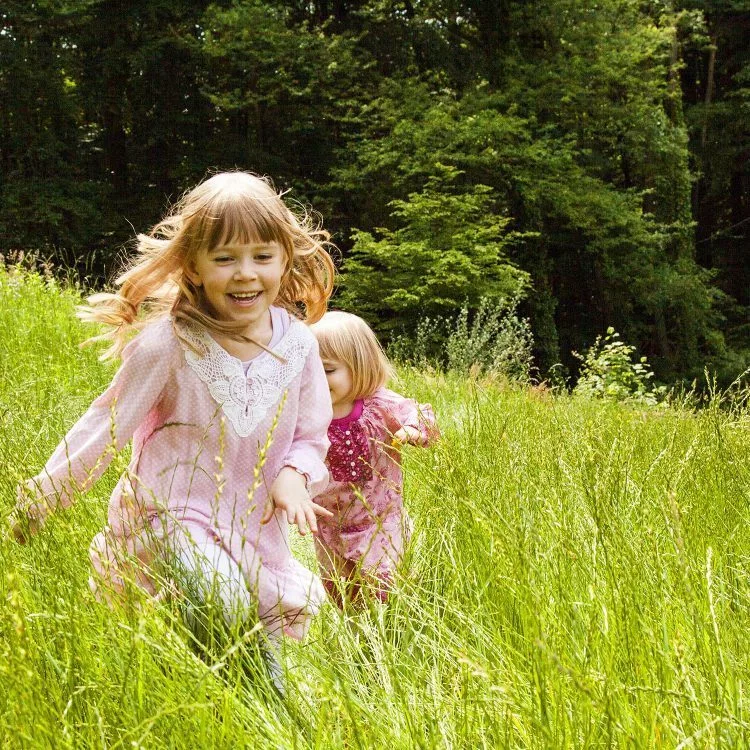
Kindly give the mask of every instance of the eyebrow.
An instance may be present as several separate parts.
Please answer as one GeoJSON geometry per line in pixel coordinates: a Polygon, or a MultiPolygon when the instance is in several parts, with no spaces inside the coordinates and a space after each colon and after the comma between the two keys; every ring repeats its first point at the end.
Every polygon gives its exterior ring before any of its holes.
{"type": "Polygon", "coordinates": [[[281,247],[275,242],[268,242],[268,243],[228,244],[220,245],[213,248],[208,251],[211,254],[216,254],[236,249],[249,248],[253,250],[276,250],[281,247]]]}

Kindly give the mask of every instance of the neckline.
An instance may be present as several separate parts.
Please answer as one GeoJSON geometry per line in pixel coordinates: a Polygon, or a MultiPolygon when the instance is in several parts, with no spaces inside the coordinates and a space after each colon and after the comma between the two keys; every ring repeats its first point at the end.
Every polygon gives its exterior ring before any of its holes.
{"type": "Polygon", "coordinates": [[[200,327],[205,335],[205,340],[209,348],[224,354],[232,360],[238,362],[246,373],[250,366],[265,355],[269,354],[267,349],[272,350],[278,345],[286,332],[282,321],[281,314],[283,309],[273,305],[269,307],[271,330],[271,337],[267,344],[264,345],[266,349],[260,349],[257,353],[247,360],[244,360],[231,353],[218,341],[213,337],[209,331],[202,326],[200,327]]]}
{"type": "MultiPolygon", "coordinates": [[[[266,349],[272,349],[279,343],[281,331],[281,326],[277,318],[274,307],[272,305],[269,309],[270,314],[271,336],[269,340],[265,345],[266,349]]],[[[239,360],[246,371],[252,363],[262,355],[268,353],[265,349],[261,348],[259,351],[247,360],[239,360]]]]}
{"type": "Polygon", "coordinates": [[[291,330],[295,319],[288,315],[285,309],[277,306],[270,306],[273,335],[267,346],[270,351],[262,350],[248,361],[243,361],[225,349],[209,332],[205,327],[195,321],[185,320],[184,324],[187,330],[192,330],[203,348],[203,353],[197,350],[193,353],[200,359],[209,358],[215,358],[224,363],[223,367],[229,369],[235,377],[241,372],[246,379],[250,379],[250,370],[256,371],[260,368],[264,367],[267,359],[278,361],[273,355],[278,353],[282,355],[281,361],[282,366],[286,364],[284,352],[287,335],[291,330]]]}
{"type": "Polygon", "coordinates": [[[211,397],[221,408],[238,436],[242,438],[248,437],[258,426],[269,410],[276,407],[285,389],[302,372],[314,340],[308,329],[303,325],[290,325],[283,335],[277,349],[279,355],[285,358],[282,364],[272,357],[259,356],[252,364],[249,373],[245,373],[239,360],[231,355],[210,336],[203,326],[192,321],[180,321],[184,327],[182,332],[184,357],[188,365],[208,389],[211,397]]]}
{"type": "Polygon", "coordinates": [[[348,415],[341,417],[332,419],[331,424],[340,426],[348,424],[359,419],[363,411],[363,398],[355,400],[351,411],[348,415]]]}

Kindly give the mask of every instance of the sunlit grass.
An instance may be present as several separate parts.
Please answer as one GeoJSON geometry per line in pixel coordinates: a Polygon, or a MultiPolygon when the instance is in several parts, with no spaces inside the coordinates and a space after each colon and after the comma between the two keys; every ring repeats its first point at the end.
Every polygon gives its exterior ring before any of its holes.
{"type": "MultiPolygon", "coordinates": [[[[287,648],[289,696],[278,700],[261,672],[252,672],[252,644],[237,633],[202,653],[170,604],[134,603],[114,611],[96,602],[88,589],[88,543],[105,522],[107,498],[117,478],[114,468],[71,511],[57,514],[32,544],[22,548],[5,537],[0,543],[0,744],[4,747],[280,747],[347,748],[456,747],[743,747],[750,742],[750,717],[745,709],[750,621],[750,416],[746,410],[642,410],[402,369],[398,390],[434,404],[444,436],[432,449],[406,449],[406,502],[416,525],[409,564],[388,607],[341,616],[332,606],[325,607],[305,643],[287,648]]],[[[0,487],[3,516],[11,510],[17,480],[38,470],[63,434],[111,378],[113,370],[76,345],[88,334],[72,317],[78,295],[44,279],[0,272],[0,487]]],[[[308,540],[295,538],[295,549],[304,564],[315,565],[308,540]]]]}

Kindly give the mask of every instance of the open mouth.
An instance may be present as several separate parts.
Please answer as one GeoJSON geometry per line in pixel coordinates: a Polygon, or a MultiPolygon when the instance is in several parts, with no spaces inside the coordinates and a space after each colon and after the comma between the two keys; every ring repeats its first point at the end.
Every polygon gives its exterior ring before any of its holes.
{"type": "Polygon", "coordinates": [[[240,304],[252,304],[261,294],[260,290],[255,292],[244,292],[228,293],[228,297],[233,301],[240,304]]]}

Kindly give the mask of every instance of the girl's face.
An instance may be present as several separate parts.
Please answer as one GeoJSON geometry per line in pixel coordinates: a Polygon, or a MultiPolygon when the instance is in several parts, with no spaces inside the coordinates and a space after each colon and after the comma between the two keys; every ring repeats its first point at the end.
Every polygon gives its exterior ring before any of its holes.
{"type": "Polygon", "coordinates": [[[268,321],[267,312],[278,296],[286,263],[284,249],[278,243],[255,243],[251,244],[230,244],[219,246],[207,252],[201,252],[192,267],[185,272],[195,286],[202,287],[207,301],[211,306],[216,317],[221,320],[247,323],[242,333],[251,337],[266,326],[268,321]]]}
{"type": "Polygon", "coordinates": [[[352,403],[350,396],[352,392],[353,381],[351,369],[344,363],[334,359],[323,358],[323,364],[327,379],[331,396],[332,404],[334,407],[352,403]]]}

